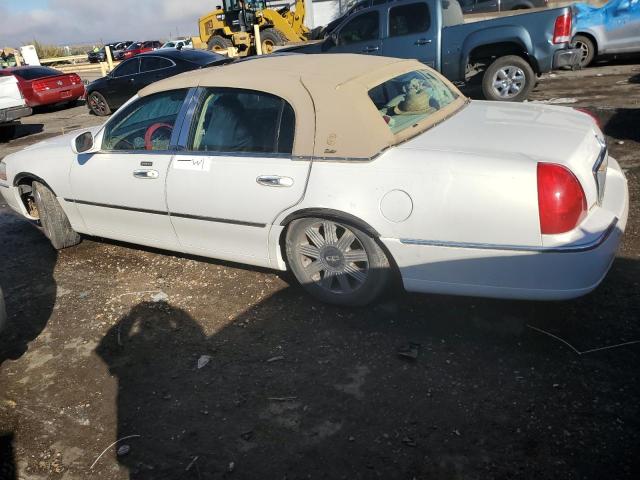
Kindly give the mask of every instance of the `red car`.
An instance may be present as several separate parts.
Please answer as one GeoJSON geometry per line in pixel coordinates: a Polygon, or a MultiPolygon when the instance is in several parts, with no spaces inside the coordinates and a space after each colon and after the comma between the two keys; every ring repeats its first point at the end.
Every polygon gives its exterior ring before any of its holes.
{"type": "Polygon", "coordinates": [[[76,101],[85,94],[85,88],[83,83],[79,76],[75,73],[67,74],[48,67],[34,66],[23,66],[0,69],[0,76],[14,75],[18,81],[18,85],[21,90],[26,102],[29,107],[36,107],[46,105],[65,103],[72,103],[76,101]]]}
{"type": "Polygon", "coordinates": [[[147,41],[143,42],[136,42],[130,45],[122,54],[122,61],[133,57],[139,54],[147,52],[152,51],[161,47],[161,42],[157,41],[147,41]]]}

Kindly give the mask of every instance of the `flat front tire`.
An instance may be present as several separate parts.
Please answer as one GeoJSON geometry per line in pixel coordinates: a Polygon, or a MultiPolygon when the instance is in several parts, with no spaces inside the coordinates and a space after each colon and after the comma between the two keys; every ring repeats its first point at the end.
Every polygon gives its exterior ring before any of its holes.
{"type": "Polygon", "coordinates": [[[520,57],[515,55],[508,55],[497,59],[488,67],[484,73],[482,81],[482,88],[484,96],[487,100],[519,102],[526,100],[535,85],[536,79],[534,71],[527,61],[520,57]]]}
{"type": "Polygon", "coordinates": [[[32,190],[41,225],[46,236],[56,250],[59,250],[73,246],[81,242],[81,237],[78,233],[74,231],[67,217],[54,194],[48,187],[39,182],[33,182],[32,186],[32,190]]]}
{"type": "Polygon", "coordinates": [[[286,254],[288,263],[296,278],[305,290],[323,302],[346,306],[364,306],[375,300],[387,286],[391,277],[389,262],[384,252],[371,236],[359,229],[349,224],[322,218],[306,218],[292,221],[286,233],[286,254]]]}

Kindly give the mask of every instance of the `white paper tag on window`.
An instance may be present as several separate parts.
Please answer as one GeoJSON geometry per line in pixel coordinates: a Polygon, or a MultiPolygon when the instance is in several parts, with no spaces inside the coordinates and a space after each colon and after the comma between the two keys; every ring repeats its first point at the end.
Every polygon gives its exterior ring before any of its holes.
{"type": "Polygon", "coordinates": [[[180,170],[203,171],[210,171],[210,159],[203,157],[178,157],[173,162],[174,168],[180,170]]]}

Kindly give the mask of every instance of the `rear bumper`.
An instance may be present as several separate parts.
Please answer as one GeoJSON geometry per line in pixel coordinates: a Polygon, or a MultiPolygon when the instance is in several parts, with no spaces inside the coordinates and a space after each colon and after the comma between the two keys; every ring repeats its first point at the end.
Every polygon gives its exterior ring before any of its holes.
{"type": "Polygon", "coordinates": [[[629,197],[626,179],[616,161],[610,158],[606,189],[602,205],[593,207],[587,219],[578,228],[585,234],[583,239],[570,244],[536,248],[511,246],[507,247],[453,243],[447,244],[436,244],[425,241],[382,239],[399,267],[405,288],[409,291],[419,292],[530,300],[562,300],[582,296],[594,290],[604,278],[613,261],[627,222],[629,197]]]}
{"type": "Polygon", "coordinates": [[[575,48],[568,48],[559,50],[554,53],[553,62],[553,69],[557,69],[565,67],[570,67],[573,69],[579,68],[581,54],[579,49],[575,48]]]}
{"type": "Polygon", "coordinates": [[[0,124],[5,123],[11,122],[18,119],[32,114],[32,109],[27,106],[20,106],[7,109],[0,110],[0,124]]]}
{"type": "Polygon", "coordinates": [[[34,93],[29,100],[29,105],[32,107],[48,105],[73,101],[83,96],[85,92],[85,88],[83,84],[77,84],[66,88],[62,88],[59,90],[50,91],[41,93],[34,93]]]}

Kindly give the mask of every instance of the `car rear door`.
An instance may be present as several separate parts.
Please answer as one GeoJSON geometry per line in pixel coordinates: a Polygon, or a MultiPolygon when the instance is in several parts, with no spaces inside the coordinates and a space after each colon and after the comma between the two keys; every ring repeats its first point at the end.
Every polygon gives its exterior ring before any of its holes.
{"type": "Polygon", "coordinates": [[[391,3],[387,6],[388,14],[383,16],[389,20],[385,26],[385,37],[382,43],[382,54],[389,57],[414,58],[432,67],[439,69],[438,60],[437,23],[431,19],[437,11],[434,0],[422,0],[398,5],[391,3]]]}
{"type": "Polygon", "coordinates": [[[174,158],[167,178],[167,201],[172,223],[183,251],[222,259],[263,266],[270,266],[268,242],[270,227],[279,213],[297,203],[303,196],[310,167],[310,159],[292,159],[292,151],[296,122],[300,122],[289,103],[280,97],[252,90],[207,88],[201,90],[191,125],[182,126],[180,145],[182,149],[174,158]]]}
{"type": "Polygon", "coordinates": [[[174,126],[182,111],[187,89],[159,93],[138,99],[117,113],[109,120],[95,141],[101,141],[101,150],[94,154],[79,154],[70,171],[70,178],[73,198],[65,199],[76,204],[89,234],[161,248],[173,249],[177,248],[177,239],[169,218],[166,203],[165,189],[167,174],[173,154],[178,132],[174,132],[174,126]]]}
{"type": "Polygon", "coordinates": [[[333,45],[329,48],[328,53],[353,53],[381,55],[381,22],[380,7],[365,10],[361,13],[356,13],[349,17],[348,21],[336,30],[333,45]]]}
{"type": "Polygon", "coordinates": [[[138,78],[138,88],[140,89],[154,82],[171,76],[177,73],[176,64],[170,59],[154,55],[144,55],[140,57],[140,74],[138,78]]]}

